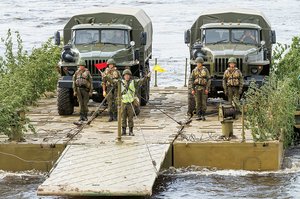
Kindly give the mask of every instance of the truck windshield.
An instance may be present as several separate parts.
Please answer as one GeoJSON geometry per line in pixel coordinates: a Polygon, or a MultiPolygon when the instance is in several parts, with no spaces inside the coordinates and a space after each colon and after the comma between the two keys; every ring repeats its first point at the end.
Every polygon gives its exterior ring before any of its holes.
{"type": "Polygon", "coordinates": [[[98,43],[99,41],[99,30],[90,29],[84,30],[85,29],[75,30],[75,44],[87,44],[98,43]]]}
{"type": "Polygon", "coordinates": [[[213,44],[229,42],[229,30],[227,29],[206,29],[205,32],[204,42],[208,44],[213,44]]]}
{"type": "Polygon", "coordinates": [[[232,29],[231,40],[232,42],[237,43],[251,44],[256,45],[258,44],[258,31],[255,29],[232,29]]]}
{"type": "Polygon", "coordinates": [[[101,30],[101,43],[105,43],[118,44],[128,45],[129,41],[128,36],[128,31],[126,30],[111,29],[107,29],[105,30],[101,30]]]}
{"type": "Polygon", "coordinates": [[[129,43],[128,32],[127,30],[109,29],[95,30],[97,29],[81,29],[75,31],[75,38],[74,43],[77,44],[90,44],[99,43],[100,40],[100,43],[113,44],[128,45],[129,43]]]}

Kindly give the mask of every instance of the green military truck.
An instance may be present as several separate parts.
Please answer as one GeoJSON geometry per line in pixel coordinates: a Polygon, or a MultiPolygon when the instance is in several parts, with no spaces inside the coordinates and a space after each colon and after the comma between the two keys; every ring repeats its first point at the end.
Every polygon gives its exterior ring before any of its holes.
{"type": "MultiPolygon", "coordinates": [[[[265,76],[269,75],[272,56],[272,44],[276,43],[276,36],[275,31],[272,30],[269,22],[263,13],[257,11],[237,9],[229,9],[231,10],[213,11],[207,11],[201,14],[189,30],[186,30],[184,36],[185,43],[189,46],[191,71],[196,67],[195,59],[198,57],[202,57],[205,62],[204,64],[210,72],[212,79],[211,90],[209,96],[212,97],[224,97],[222,82],[223,75],[227,67],[227,62],[230,57],[235,57],[237,60],[237,66],[241,71],[244,77],[245,83],[245,88],[249,87],[250,81],[255,80],[258,84],[262,84],[265,76]]],[[[190,91],[192,82],[189,82],[189,112],[194,111],[194,99],[190,91]]]]}
{"type": "MultiPolygon", "coordinates": [[[[80,60],[84,60],[93,77],[93,84],[94,90],[92,98],[95,101],[103,101],[102,88],[101,84],[102,82],[101,74],[95,66],[97,64],[106,62],[109,58],[113,58],[116,62],[116,66],[121,72],[126,68],[130,68],[134,76],[139,78],[145,76],[149,71],[149,61],[152,55],[152,24],[151,20],[148,16],[142,9],[132,8],[100,8],[92,12],[75,15],[69,19],[63,30],[63,41],[64,47],[61,55],[61,59],[58,65],[61,76],[58,82],[58,113],[61,115],[69,115],[73,113],[74,107],[77,103],[76,99],[73,95],[72,84],[72,77],[76,70],[80,60]]],[[[149,81],[145,85],[140,88],[141,105],[146,105],[149,98],[149,81]]],[[[57,31],[54,38],[57,45],[61,44],[60,32],[57,31]]]]}

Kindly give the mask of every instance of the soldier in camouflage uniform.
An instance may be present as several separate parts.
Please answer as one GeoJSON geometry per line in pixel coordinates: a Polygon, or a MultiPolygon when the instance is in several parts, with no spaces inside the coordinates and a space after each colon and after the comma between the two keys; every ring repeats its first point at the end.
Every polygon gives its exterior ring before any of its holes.
{"type": "Polygon", "coordinates": [[[204,66],[203,65],[204,61],[202,57],[197,57],[195,61],[196,61],[197,67],[192,71],[191,76],[191,81],[193,82],[192,89],[192,93],[195,97],[196,107],[196,114],[198,115],[198,119],[196,120],[206,120],[205,118],[205,114],[207,107],[207,100],[211,82],[210,77],[210,75],[208,69],[204,66]]]}
{"type": "Polygon", "coordinates": [[[88,104],[89,98],[92,94],[93,90],[92,77],[89,71],[85,68],[86,64],[82,59],[79,63],[79,69],[74,73],[73,78],[73,86],[74,96],[78,96],[77,97],[79,103],[80,111],[80,117],[79,121],[87,121],[88,108],[88,104]]]}
{"type": "Polygon", "coordinates": [[[228,100],[231,104],[234,98],[239,99],[241,94],[243,90],[243,77],[241,71],[237,68],[236,67],[236,62],[237,64],[236,58],[232,57],[228,59],[229,68],[224,72],[223,81],[223,86],[225,95],[228,96],[228,100]]]}
{"type": "Polygon", "coordinates": [[[108,66],[105,71],[103,75],[103,81],[102,85],[103,89],[103,96],[105,97],[107,93],[111,92],[110,93],[107,97],[108,106],[109,118],[109,122],[118,120],[117,119],[117,84],[112,82],[108,81],[107,80],[108,77],[112,79],[117,79],[121,78],[121,74],[120,73],[117,69],[116,67],[116,63],[113,59],[109,59],[107,62],[108,66]]]}
{"type": "Polygon", "coordinates": [[[136,89],[143,85],[150,77],[151,73],[148,74],[145,78],[137,79],[132,79],[132,75],[131,70],[127,69],[123,71],[123,75],[124,79],[122,81],[121,86],[122,84],[121,90],[122,100],[121,98],[122,104],[122,135],[126,135],[127,121],[128,118],[129,134],[129,135],[134,136],[133,131],[134,124],[133,120],[134,114],[135,116],[134,110],[134,106],[138,105],[134,103],[138,103],[136,97],[137,99],[136,93],[136,89]]]}

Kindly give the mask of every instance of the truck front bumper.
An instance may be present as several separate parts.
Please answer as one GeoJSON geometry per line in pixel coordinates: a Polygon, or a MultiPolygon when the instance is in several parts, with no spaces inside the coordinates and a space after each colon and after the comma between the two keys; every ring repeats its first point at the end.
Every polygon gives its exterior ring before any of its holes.
{"type": "MultiPolygon", "coordinates": [[[[246,77],[244,80],[244,87],[247,88],[249,87],[251,82],[254,82],[260,86],[262,86],[265,81],[265,76],[255,75],[257,76],[246,77]]],[[[213,78],[211,82],[211,87],[214,88],[223,88],[222,83],[222,79],[219,79],[213,78]]]]}

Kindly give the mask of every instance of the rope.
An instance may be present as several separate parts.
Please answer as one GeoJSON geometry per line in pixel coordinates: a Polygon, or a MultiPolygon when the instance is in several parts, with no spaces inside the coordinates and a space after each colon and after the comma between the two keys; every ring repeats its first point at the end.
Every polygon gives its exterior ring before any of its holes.
{"type": "MultiPolygon", "coordinates": [[[[181,122],[183,121],[177,121],[176,119],[172,117],[168,114],[160,109],[155,105],[149,102],[149,101],[148,99],[148,103],[153,106],[154,106],[154,108],[158,110],[165,115],[178,124],[182,126],[183,125],[185,125],[181,122]]],[[[128,89],[133,92],[134,93],[136,93],[138,96],[139,97],[144,100],[147,101],[146,99],[142,97],[139,93],[134,92],[128,87],[128,88],[127,90],[126,86],[122,80],[121,82],[127,91],[129,90],[128,89]]]]}
{"type": "MultiPolygon", "coordinates": [[[[147,151],[152,162],[153,167],[156,175],[158,175],[158,171],[156,167],[156,162],[153,158],[151,153],[147,142],[145,138],[145,136],[142,130],[140,121],[139,120],[136,113],[134,108],[131,102],[130,104],[136,119],[138,121],[139,129],[139,130],[141,133],[147,149],[147,151]]],[[[129,87],[128,85],[128,88],[127,88],[123,81],[121,79],[121,82],[126,90],[127,93],[129,91],[127,90],[131,90],[134,93],[129,87]]]]}
{"type": "Polygon", "coordinates": [[[103,113],[105,109],[103,110],[99,113],[100,108],[101,108],[107,99],[107,98],[112,91],[114,89],[111,89],[106,96],[102,101],[101,103],[93,114],[89,119],[87,122],[88,123],[84,123],[78,127],[75,127],[79,129],[75,132],[75,133],[71,135],[69,140],[66,143],[66,145],[77,135],[83,130],[86,125],[90,125],[92,121],[96,118],[102,113],[103,113]]]}
{"type": "MultiPolygon", "coordinates": [[[[182,132],[184,128],[187,124],[191,123],[191,116],[188,121],[184,123],[182,121],[178,121],[169,115],[165,112],[158,108],[153,104],[152,104],[148,101],[149,104],[153,106],[154,106],[154,108],[158,110],[168,117],[181,126],[172,142],[172,145],[177,138],[182,132]]],[[[147,150],[156,174],[157,175],[158,175],[158,171],[156,167],[156,163],[154,159],[153,158],[143,132],[141,126],[140,122],[137,116],[133,106],[132,103],[130,103],[136,119],[138,122],[140,131],[142,135],[144,141],[146,145],[147,150]]],[[[124,87],[127,91],[128,93],[129,86],[127,89],[123,81],[121,81],[124,87]]],[[[138,96],[146,101],[147,100],[140,95],[138,95],[138,96]]]]}
{"type": "Polygon", "coordinates": [[[18,159],[24,162],[29,163],[50,163],[53,161],[45,161],[31,160],[26,160],[16,155],[10,153],[0,152],[0,154],[1,154],[13,157],[18,159]]]}
{"type": "Polygon", "coordinates": [[[147,149],[149,156],[152,162],[153,167],[155,171],[156,175],[158,175],[158,171],[156,167],[156,162],[153,158],[151,153],[147,142],[145,138],[145,136],[143,132],[141,127],[141,123],[138,118],[135,111],[133,106],[131,102],[130,104],[132,109],[134,113],[136,120],[138,121],[139,129],[141,133],[147,149]]]}

